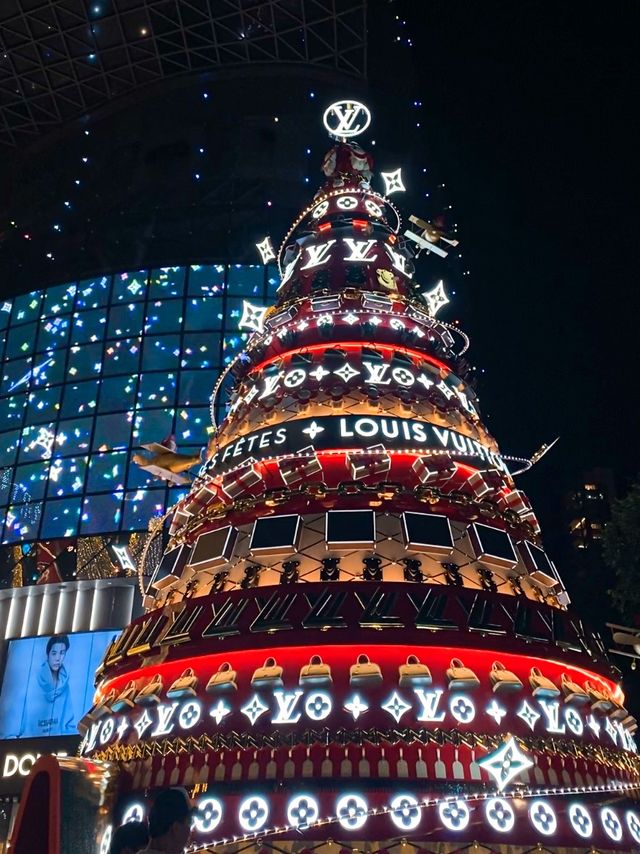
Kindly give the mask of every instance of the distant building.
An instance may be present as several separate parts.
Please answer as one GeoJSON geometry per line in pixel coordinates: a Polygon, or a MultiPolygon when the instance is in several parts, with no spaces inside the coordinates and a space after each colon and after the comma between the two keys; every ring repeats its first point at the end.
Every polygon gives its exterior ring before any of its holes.
{"type": "Polygon", "coordinates": [[[584,473],[581,484],[566,495],[565,504],[567,511],[569,533],[573,547],[577,549],[588,549],[601,541],[605,524],[610,518],[612,505],[616,497],[615,481],[612,469],[602,468],[595,468],[584,473]]]}

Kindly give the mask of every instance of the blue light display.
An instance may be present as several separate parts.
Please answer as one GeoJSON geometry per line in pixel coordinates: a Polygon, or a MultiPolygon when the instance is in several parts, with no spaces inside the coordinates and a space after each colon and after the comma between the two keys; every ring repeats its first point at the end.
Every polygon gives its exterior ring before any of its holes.
{"type": "Polygon", "coordinates": [[[245,265],[194,265],[124,272],[49,288],[0,301],[0,472],[0,510],[4,519],[1,542],[8,543],[146,528],[149,517],[161,513],[178,498],[178,492],[131,463],[131,452],[141,445],[175,435],[179,450],[191,454],[206,445],[210,428],[209,395],[220,372],[244,346],[248,335],[237,330],[244,297],[263,304],[272,303],[278,282],[276,267],[245,265]]]}

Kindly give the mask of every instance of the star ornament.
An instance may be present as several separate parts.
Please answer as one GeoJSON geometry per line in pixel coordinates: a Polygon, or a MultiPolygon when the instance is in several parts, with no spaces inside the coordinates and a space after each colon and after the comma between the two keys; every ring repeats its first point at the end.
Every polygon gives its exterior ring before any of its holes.
{"type": "Polygon", "coordinates": [[[507,713],[505,709],[501,706],[499,704],[495,698],[494,698],[487,708],[485,709],[485,713],[493,718],[498,726],[500,726],[502,719],[507,713]]]}
{"type": "Polygon", "coordinates": [[[314,441],[316,437],[319,433],[323,432],[325,428],[317,424],[314,419],[310,425],[310,426],[302,430],[302,432],[310,436],[311,441],[314,441]]]}
{"type": "Polygon", "coordinates": [[[437,313],[442,307],[450,302],[445,292],[444,287],[443,280],[440,280],[437,284],[431,291],[422,293],[422,295],[427,305],[428,313],[433,317],[435,317],[437,313]]]}
{"type": "Polygon", "coordinates": [[[494,778],[499,792],[503,791],[506,786],[520,774],[534,764],[520,749],[514,738],[510,736],[506,742],[497,750],[477,762],[482,767],[494,778]]]}
{"type": "Polygon", "coordinates": [[[357,720],[360,716],[368,710],[368,706],[357,693],[348,701],[344,704],[344,708],[351,714],[354,720],[357,720]]]}
{"type": "Polygon", "coordinates": [[[403,183],[401,175],[401,167],[396,170],[391,172],[380,172],[381,176],[385,184],[385,197],[395,192],[406,191],[406,188],[403,183]]]}
{"type": "Polygon", "coordinates": [[[411,709],[411,705],[406,702],[398,693],[394,691],[390,698],[380,707],[388,712],[396,721],[398,724],[404,714],[411,709]]]}
{"type": "Polygon", "coordinates": [[[261,256],[263,264],[267,264],[271,260],[276,258],[275,252],[269,237],[267,235],[262,242],[255,244],[261,256]]]}
{"type": "Polygon", "coordinates": [[[264,330],[264,322],[268,307],[262,306],[256,306],[252,304],[247,300],[243,300],[243,310],[241,318],[238,324],[238,329],[248,329],[260,333],[264,330]]]}

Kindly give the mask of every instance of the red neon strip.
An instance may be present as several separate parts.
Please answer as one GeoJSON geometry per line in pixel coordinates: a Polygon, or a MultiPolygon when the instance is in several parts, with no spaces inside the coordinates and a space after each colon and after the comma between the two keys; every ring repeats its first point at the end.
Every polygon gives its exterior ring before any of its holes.
{"type": "Polygon", "coordinates": [[[339,342],[313,344],[289,350],[285,353],[264,360],[252,369],[252,373],[260,370],[285,356],[314,352],[338,348],[343,348],[349,351],[358,351],[365,347],[370,347],[374,349],[389,353],[399,352],[430,363],[439,368],[447,371],[447,373],[452,373],[451,368],[443,362],[420,351],[405,347],[387,344],[355,342],[339,342]]]}
{"type": "MultiPolygon", "coordinates": [[[[434,646],[424,643],[381,644],[368,642],[357,644],[328,644],[322,646],[322,657],[326,663],[341,670],[344,678],[350,664],[354,663],[357,654],[364,653],[373,661],[381,665],[390,685],[397,679],[397,667],[410,654],[415,654],[430,667],[436,680],[445,683],[445,671],[452,657],[459,657],[483,679],[487,679],[493,662],[498,659],[510,670],[514,671],[526,685],[531,666],[538,666],[544,674],[559,684],[563,671],[579,682],[586,678],[623,697],[620,687],[610,679],[585,668],[553,659],[509,651],[503,642],[492,650],[461,646],[434,646]]],[[[121,691],[129,680],[148,679],[155,673],[161,674],[166,687],[181,674],[186,667],[192,667],[201,680],[209,677],[224,662],[229,661],[234,668],[245,673],[261,664],[267,654],[275,657],[279,665],[283,666],[291,678],[317,649],[313,646],[297,644],[289,647],[254,648],[227,652],[207,652],[201,655],[194,654],[152,665],[137,667],[107,679],[99,685],[98,694],[103,697],[111,687],[121,691]]]]}

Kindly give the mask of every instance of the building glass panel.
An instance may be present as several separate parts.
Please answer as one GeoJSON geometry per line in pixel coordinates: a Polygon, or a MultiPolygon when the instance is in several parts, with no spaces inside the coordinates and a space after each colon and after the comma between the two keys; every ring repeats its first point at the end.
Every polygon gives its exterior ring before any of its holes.
{"type": "MultiPolygon", "coordinates": [[[[187,267],[157,268],[95,276],[0,300],[0,508],[2,542],[13,544],[43,539],[146,529],[149,516],[163,513],[186,489],[165,483],[133,463],[131,454],[148,455],[139,445],[162,442],[173,435],[180,453],[196,455],[204,449],[211,434],[210,395],[221,372],[246,345],[248,334],[237,330],[244,298],[259,306],[272,302],[279,279],[275,266],[194,264],[187,267]]],[[[224,388],[217,401],[216,419],[224,417],[224,388]]]]}

